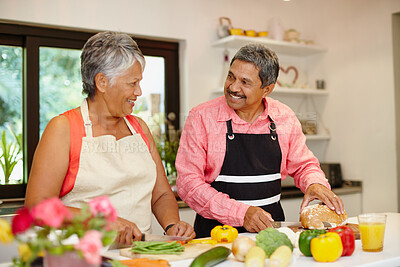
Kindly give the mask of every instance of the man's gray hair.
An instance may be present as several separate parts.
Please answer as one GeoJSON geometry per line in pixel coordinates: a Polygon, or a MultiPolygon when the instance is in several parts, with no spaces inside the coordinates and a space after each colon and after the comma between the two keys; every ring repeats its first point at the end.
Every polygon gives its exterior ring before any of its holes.
{"type": "Polygon", "coordinates": [[[95,77],[98,73],[102,73],[109,79],[112,85],[114,81],[114,78],[121,75],[137,61],[140,63],[143,71],[145,66],[145,59],[136,42],[128,35],[124,33],[110,32],[100,32],[89,38],[83,48],[81,56],[81,70],[83,86],[83,93],[87,94],[88,98],[93,98],[96,93],[95,77]]]}
{"type": "Polygon", "coordinates": [[[232,59],[230,64],[232,64],[235,60],[239,60],[251,63],[253,63],[259,71],[259,76],[261,80],[262,84],[261,89],[273,83],[276,83],[279,72],[279,61],[276,53],[264,45],[256,43],[251,43],[242,47],[235,55],[232,59]]]}

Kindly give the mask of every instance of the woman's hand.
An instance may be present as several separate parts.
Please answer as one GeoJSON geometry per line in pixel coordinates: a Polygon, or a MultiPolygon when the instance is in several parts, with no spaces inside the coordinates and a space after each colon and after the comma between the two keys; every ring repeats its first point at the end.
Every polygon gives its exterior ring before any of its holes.
{"type": "Polygon", "coordinates": [[[192,226],[189,224],[183,221],[179,221],[172,227],[167,230],[166,234],[168,235],[179,236],[190,237],[191,239],[195,238],[196,235],[192,226]]]}
{"type": "Polygon", "coordinates": [[[115,241],[122,245],[122,244],[127,245],[132,245],[132,241],[133,239],[136,241],[140,241],[142,237],[142,233],[141,232],[135,223],[129,221],[122,218],[118,217],[117,221],[113,223],[112,224],[111,226],[113,229],[118,231],[118,235],[115,241]]]}

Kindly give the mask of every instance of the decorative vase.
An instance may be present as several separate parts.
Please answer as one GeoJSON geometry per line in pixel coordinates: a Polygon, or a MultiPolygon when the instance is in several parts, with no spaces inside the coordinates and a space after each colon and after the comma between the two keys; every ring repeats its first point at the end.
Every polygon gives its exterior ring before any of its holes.
{"type": "Polygon", "coordinates": [[[66,252],[61,255],[54,255],[47,253],[45,253],[45,255],[43,259],[43,266],[46,267],[68,267],[72,266],[77,267],[99,267],[100,265],[101,264],[96,265],[90,264],[85,261],[85,259],[81,258],[77,252],[75,251],[69,251],[67,252],[66,252]]]}

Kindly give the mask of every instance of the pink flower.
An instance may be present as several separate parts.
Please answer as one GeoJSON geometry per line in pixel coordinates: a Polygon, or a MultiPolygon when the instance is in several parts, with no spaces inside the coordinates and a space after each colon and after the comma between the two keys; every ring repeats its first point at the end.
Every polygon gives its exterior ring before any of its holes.
{"type": "Polygon", "coordinates": [[[34,219],[28,208],[24,207],[20,209],[19,209],[14,217],[12,221],[12,234],[16,234],[24,232],[29,228],[30,228],[34,221],[34,219]]]}
{"type": "Polygon", "coordinates": [[[63,224],[64,219],[68,219],[72,216],[67,208],[66,208],[58,197],[53,197],[43,201],[34,207],[32,211],[33,216],[37,222],[39,226],[47,225],[51,227],[59,228],[63,224]]]}
{"type": "Polygon", "coordinates": [[[117,217],[117,213],[110,201],[108,196],[103,196],[92,199],[90,202],[89,200],[89,205],[91,212],[93,216],[97,216],[98,214],[102,214],[109,221],[116,221],[117,217]]]}
{"type": "Polygon", "coordinates": [[[81,250],[83,254],[85,261],[89,264],[100,264],[101,262],[101,258],[100,251],[101,253],[102,244],[101,240],[102,234],[98,231],[94,230],[90,230],[85,233],[85,234],[80,240],[78,244],[75,245],[75,249],[81,250]]]}

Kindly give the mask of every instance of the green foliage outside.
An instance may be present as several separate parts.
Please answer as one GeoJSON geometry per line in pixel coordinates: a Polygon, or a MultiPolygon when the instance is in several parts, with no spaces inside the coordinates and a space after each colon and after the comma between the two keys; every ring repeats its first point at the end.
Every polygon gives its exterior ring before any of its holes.
{"type": "MultiPolygon", "coordinates": [[[[80,67],[80,50],[40,47],[40,73],[39,82],[40,90],[39,94],[40,100],[40,136],[50,120],[65,111],[79,106],[83,100],[80,67]]],[[[0,174],[1,183],[12,183],[10,176],[15,167],[20,165],[13,164],[22,159],[22,80],[23,74],[22,69],[22,47],[4,46],[0,45],[0,124],[1,144],[0,151],[2,172],[4,177],[0,174]]],[[[23,177],[18,177],[17,181],[23,181],[23,177]]]]}
{"type": "Polygon", "coordinates": [[[159,154],[164,165],[167,177],[170,184],[172,185],[176,183],[177,171],[175,165],[176,156],[178,151],[179,145],[179,141],[180,133],[171,125],[167,122],[169,121],[165,119],[164,113],[159,113],[152,116],[152,121],[148,123],[151,131],[159,154]],[[168,131],[164,131],[161,129],[165,127],[165,123],[168,127],[168,131]]]}
{"type": "Polygon", "coordinates": [[[16,165],[22,158],[22,134],[17,135],[10,129],[14,137],[15,141],[6,141],[6,130],[2,131],[0,146],[2,152],[0,156],[0,164],[2,168],[5,180],[5,184],[10,184],[10,177],[13,170],[16,165]]]}

